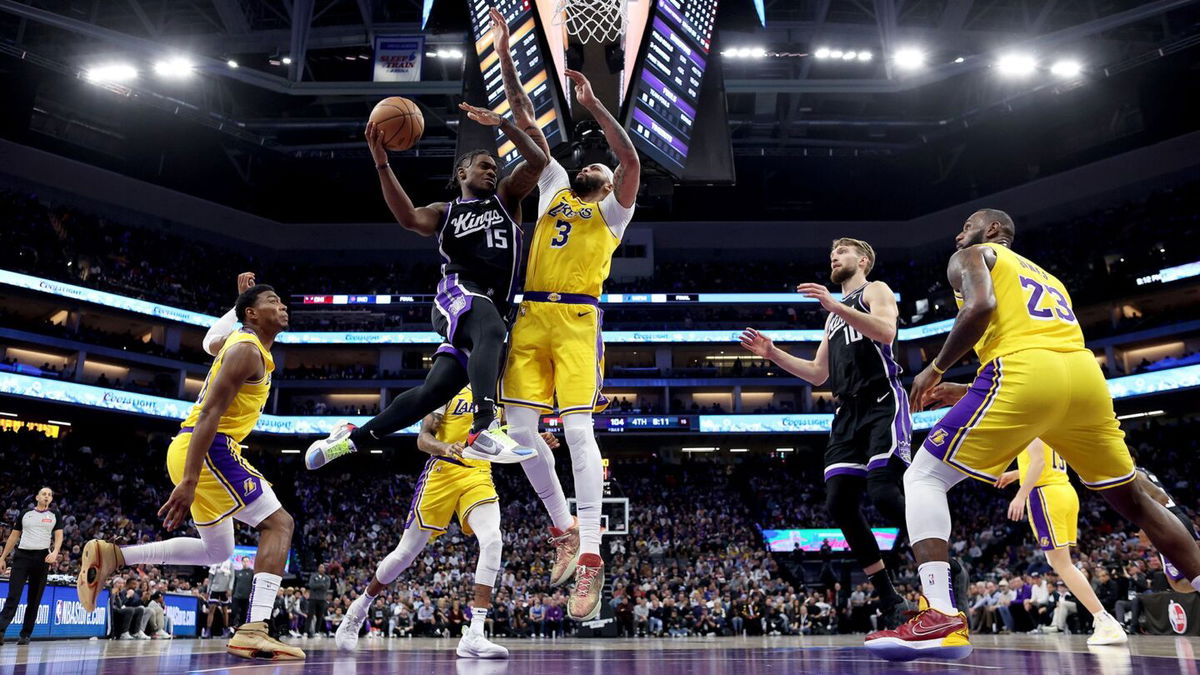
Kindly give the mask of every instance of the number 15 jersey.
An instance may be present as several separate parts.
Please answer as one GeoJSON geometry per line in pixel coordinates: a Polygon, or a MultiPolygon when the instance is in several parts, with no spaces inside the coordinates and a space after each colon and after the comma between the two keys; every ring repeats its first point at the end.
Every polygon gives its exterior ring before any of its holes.
{"type": "MultiPolygon", "coordinates": [[[[1073,310],[1069,294],[1061,281],[1037,265],[1000,244],[985,243],[978,245],[992,249],[997,257],[990,272],[996,300],[996,306],[985,333],[975,347],[980,363],[985,364],[995,359],[1015,352],[1032,349],[1042,349],[1061,352],[1086,351],[1083,334],[1073,310]]],[[[955,299],[960,308],[963,303],[961,293],[955,291],[955,299]]]]}
{"type": "Polygon", "coordinates": [[[634,208],[621,205],[613,192],[598,202],[583,202],[572,189],[568,172],[552,158],[539,179],[539,215],[530,249],[524,288],[528,291],[581,294],[599,298],[604,281],[608,278],[612,254],[620,244],[622,235],[632,216],[634,208]]]}

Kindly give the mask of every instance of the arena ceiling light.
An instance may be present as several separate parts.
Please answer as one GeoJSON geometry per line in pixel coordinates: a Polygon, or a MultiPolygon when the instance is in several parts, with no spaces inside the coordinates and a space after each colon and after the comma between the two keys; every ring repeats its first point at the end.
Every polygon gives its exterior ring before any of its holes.
{"type": "Polygon", "coordinates": [[[831,50],[827,47],[819,47],[814,53],[814,57],[819,60],[824,60],[830,58],[831,50]]]}
{"type": "Polygon", "coordinates": [[[300,454],[301,451],[298,449],[284,449],[280,451],[283,454],[300,454]]]}
{"type": "Polygon", "coordinates": [[[280,60],[280,62],[284,65],[289,65],[293,62],[291,57],[289,56],[283,56],[280,60]]]}
{"type": "Polygon", "coordinates": [[[780,448],[776,448],[776,452],[783,453],[787,453],[794,452],[794,448],[790,447],[778,447],[780,448]]]}
{"type": "Polygon", "coordinates": [[[749,449],[745,448],[732,448],[728,451],[731,453],[745,453],[749,452],[749,449]]]}
{"type": "Polygon", "coordinates": [[[1032,55],[1028,54],[1015,53],[1002,55],[995,63],[998,72],[1002,75],[1010,77],[1024,77],[1033,74],[1037,68],[1037,61],[1032,55]]]}
{"type": "Polygon", "coordinates": [[[236,69],[239,67],[239,63],[235,59],[230,59],[226,62],[228,67],[232,69],[236,69]]]}
{"type": "Polygon", "coordinates": [[[17,413],[7,412],[0,411],[0,416],[10,417],[15,418],[19,416],[17,413]]]}
{"type": "Polygon", "coordinates": [[[905,70],[916,70],[922,68],[926,62],[926,56],[924,52],[919,49],[912,47],[907,47],[897,50],[893,56],[893,60],[896,67],[905,70]]]}
{"type": "Polygon", "coordinates": [[[857,60],[860,62],[868,62],[872,60],[874,55],[869,50],[858,51],[857,60]]]}
{"type": "Polygon", "coordinates": [[[683,447],[681,452],[688,453],[711,453],[716,452],[718,448],[714,447],[683,447]]]}
{"type": "Polygon", "coordinates": [[[163,78],[174,79],[185,79],[191,76],[194,71],[194,65],[191,60],[186,57],[180,56],[177,56],[162,60],[155,63],[154,68],[155,74],[163,78]]]}
{"type": "Polygon", "coordinates": [[[118,83],[127,82],[136,79],[138,75],[138,70],[130,64],[116,63],[108,63],[85,69],[84,76],[89,82],[98,83],[118,83]]]}
{"type": "Polygon", "coordinates": [[[1150,411],[1140,412],[1117,416],[1118,420],[1136,419],[1141,418],[1162,415],[1166,413],[1162,410],[1154,410],[1150,411]]]}
{"type": "Polygon", "coordinates": [[[1082,71],[1082,64],[1076,60],[1068,59],[1062,59],[1054,63],[1051,67],[1051,73],[1057,77],[1066,78],[1071,78],[1079,76],[1082,71]]]}
{"type": "Polygon", "coordinates": [[[61,426],[72,426],[71,422],[56,420],[47,419],[47,423],[51,424],[55,424],[61,426]]]}

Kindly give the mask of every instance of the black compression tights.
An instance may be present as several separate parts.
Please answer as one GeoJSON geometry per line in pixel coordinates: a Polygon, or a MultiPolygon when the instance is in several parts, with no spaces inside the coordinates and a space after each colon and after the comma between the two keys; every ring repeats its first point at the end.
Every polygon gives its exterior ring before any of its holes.
{"type": "Polygon", "coordinates": [[[858,563],[865,568],[881,560],[881,551],[862,511],[862,496],[869,493],[876,508],[890,525],[904,527],[904,498],[894,472],[886,467],[869,472],[868,477],[845,475],[832,476],[826,483],[826,504],[829,514],[843,533],[858,563]]]}
{"type": "Polygon", "coordinates": [[[472,386],[474,401],[480,410],[476,415],[475,429],[485,428],[494,416],[494,404],[506,329],[495,307],[489,301],[475,302],[473,308],[460,318],[455,337],[456,347],[470,351],[466,370],[454,357],[443,355],[436,358],[423,384],[407,391],[396,398],[379,414],[351,434],[351,439],[355,444],[374,438],[380,438],[410,426],[449,401],[469,382],[472,386]]]}

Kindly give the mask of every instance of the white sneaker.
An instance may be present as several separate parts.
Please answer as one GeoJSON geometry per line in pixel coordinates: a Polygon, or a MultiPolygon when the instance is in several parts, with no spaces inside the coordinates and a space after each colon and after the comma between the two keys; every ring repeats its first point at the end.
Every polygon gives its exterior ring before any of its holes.
{"type": "Polygon", "coordinates": [[[306,467],[310,470],[318,469],[331,461],[340,457],[358,451],[355,445],[349,438],[350,434],[358,427],[344,420],[338,422],[330,433],[328,437],[313,442],[306,451],[305,458],[306,467]]]}
{"type": "Polygon", "coordinates": [[[151,638],[144,632],[140,631],[132,635],[133,639],[140,640],[150,640],[151,638]]]}
{"type": "Polygon", "coordinates": [[[491,642],[484,635],[468,631],[460,640],[456,650],[458,657],[466,658],[503,659],[509,656],[508,650],[504,647],[491,642]]]}
{"type": "Polygon", "coordinates": [[[523,462],[536,456],[536,450],[523,446],[506,433],[508,426],[501,426],[496,419],[487,429],[468,436],[468,442],[462,456],[467,459],[480,460],[503,464],[523,462]]]}
{"type": "Polygon", "coordinates": [[[367,597],[363,595],[353,601],[336,632],[335,639],[336,646],[343,651],[352,651],[356,649],[360,629],[366,620],[369,603],[363,601],[367,597]]]}
{"type": "Polygon", "coordinates": [[[121,640],[133,640],[136,638],[131,634],[127,632],[126,632],[122,634],[121,634],[118,639],[121,640]]]}
{"type": "Polygon", "coordinates": [[[1108,612],[1104,612],[1094,621],[1094,631],[1087,641],[1087,645],[1114,645],[1128,643],[1128,636],[1122,626],[1108,612]]]}
{"type": "Polygon", "coordinates": [[[152,636],[156,639],[173,639],[173,635],[169,633],[164,630],[159,630],[152,636]]]}

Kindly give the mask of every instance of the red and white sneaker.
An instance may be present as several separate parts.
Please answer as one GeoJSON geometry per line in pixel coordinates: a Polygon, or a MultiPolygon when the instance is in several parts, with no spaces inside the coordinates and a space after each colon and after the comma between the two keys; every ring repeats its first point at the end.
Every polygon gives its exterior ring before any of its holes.
{"type": "Polygon", "coordinates": [[[550,580],[551,586],[557,586],[563,584],[574,574],[579,557],[580,546],[579,523],[577,518],[573,518],[572,526],[563,530],[554,527],[550,528],[551,536],[548,541],[555,546],[555,559],[552,567],[550,580]]]}
{"type": "Polygon", "coordinates": [[[567,614],[569,618],[578,621],[589,621],[599,616],[601,595],[605,583],[604,564],[599,555],[589,553],[580,555],[575,572],[575,585],[568,601],[567,614]]]}
{"type": "Polygon", "coordinates": [[[881,630],[867,635],[864,643],[866,648],[880,658],[891,661],[908,661],[920,658],[931,658],[957,660],[965,658],[972,652],[967,619],[962,612],[952,615],[930,608],[926,599],[922,596],[919,603],[919,611],[905,623],[893,630],[881,630]]]}

